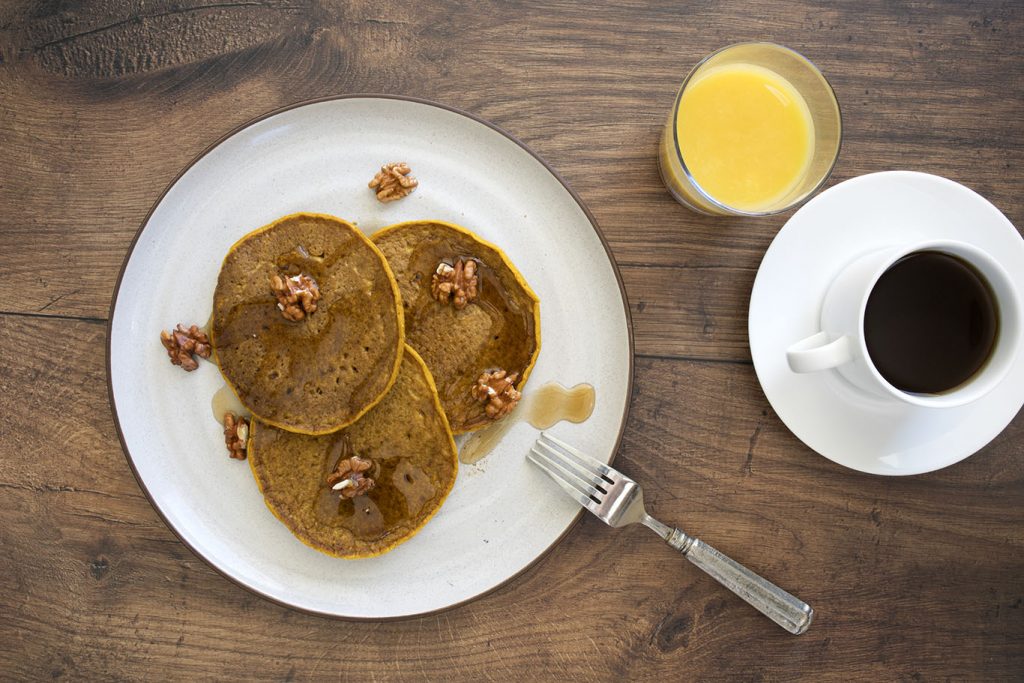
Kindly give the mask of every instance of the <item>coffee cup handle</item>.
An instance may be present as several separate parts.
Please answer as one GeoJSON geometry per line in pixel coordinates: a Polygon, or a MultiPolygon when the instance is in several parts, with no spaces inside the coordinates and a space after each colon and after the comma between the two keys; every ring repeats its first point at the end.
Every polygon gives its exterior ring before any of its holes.
{"type": "Polygon", "coordinates": [[[788,348],[786,353],[789,366],[794,373],[808,373],[836,367],[852,360],[853,356],[849,338],[845,334],[830,342],[829,335],[823,331],[806,338],[794,344],[788,348]]]}

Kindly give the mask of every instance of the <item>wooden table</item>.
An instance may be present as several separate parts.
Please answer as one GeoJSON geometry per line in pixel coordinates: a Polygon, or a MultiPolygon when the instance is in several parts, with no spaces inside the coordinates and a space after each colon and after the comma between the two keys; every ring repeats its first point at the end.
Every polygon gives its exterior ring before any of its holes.
{"type": "Polygon", "coordinates": [[[974,457],[938,473],[908,478],[880,478],[842,469],[804,447],[775,416],[758,385],[750,359],[745,324],[749,293],[762,254],[788,216],[756,220],[707,219],[674,204],[658,181],[654,149],[678,82],[701,55],[731,42],[766,38],[801,50],[826,72],[843,106],[846,140],[831,184],[870,171],[899,168],[938,173],[969,185],[1024,227],[1024,10],[1018,2],[884,2],[654,2],[334,3],[297,0],[230,2],[108,0],[89,4],[8,0],[0,10],[0,314],[0,678],[236,678],[701,680],[1008,679],[1024,676],[1024,417],[974,457]],[[104,349],[109,300],[126,248],[152,203],[185,164],[226,131],[267,110],[309,98],[349,92],[401,93],[444,102],[487,118],[521,138],[565,176],[594,212],[622,270],[635,328],[636,382],[619,465],[649,487],[650,507],[814,604],[818,619],[807,634],[796,638],[781,631],[639,528],[611,532],[589,517],[528,572],[483,599],[437,615],[386,623],[352,623],[311,616],[264,601],[224,579],[184,547],[159,519],[133,478],[117,439],[107,400],[104,349]]]}

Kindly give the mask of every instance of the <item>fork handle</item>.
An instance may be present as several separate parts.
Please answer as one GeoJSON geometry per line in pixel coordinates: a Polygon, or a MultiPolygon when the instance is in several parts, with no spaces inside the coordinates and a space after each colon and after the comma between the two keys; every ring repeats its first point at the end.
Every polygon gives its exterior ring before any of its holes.
{"type": "Polygon", "coordinates": [[[804,633],[810,625],[813,618],[813,610],[809,605],[746,568],[699,539],[688,535],[678,529],[673,529],[667,540],[668,544],[682,553],[687,559],[740,597],[760,612],[791,633],[798,635],[804,633]]]}

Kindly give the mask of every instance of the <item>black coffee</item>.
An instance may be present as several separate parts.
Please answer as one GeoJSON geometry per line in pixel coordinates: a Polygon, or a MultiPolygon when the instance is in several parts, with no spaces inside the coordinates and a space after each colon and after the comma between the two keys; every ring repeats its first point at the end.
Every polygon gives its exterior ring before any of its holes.
{"type": "Polygon", "coordinates": [[[933,251],[911,253],[895,263],[880,277],[869,297],[865,313],[864,334],[871,361],[886,380],[900,390],[917,393],[939,393],[953,389],[969,379],[982,368],[994,348],[999,326],[997,306],[989,285],[971,265],[951,255],[933,251]]]}

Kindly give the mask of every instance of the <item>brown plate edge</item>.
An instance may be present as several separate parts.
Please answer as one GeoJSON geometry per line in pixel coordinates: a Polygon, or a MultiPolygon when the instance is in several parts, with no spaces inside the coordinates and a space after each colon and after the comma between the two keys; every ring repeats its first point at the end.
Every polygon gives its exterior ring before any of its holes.
{"type": "Polygon", "coordinates": [[[432,615],[459,607],[486,596],[504,587],[533,568],[551,552],[576,526],[583,515],[582,508],[558,538],[522,569],[493,587],[459,602],[435,610],[391,617],[359,617],[342,615],[299,607],[264,593],[227,574],[188,543],[168,520],[139,475],[126,443],[116,409],[111,379],[111,340],[113,316],[124,273],[136,246],[153,213],[173,186],[197,163],[219,145],[246,128],[274,116],[303,106],[345,99],[387,99],[405,101],[434,107],[460,115],[490,128],[516,144],[541,164],[564,188],[584,213],[602,243],[619,286],[626,320],[629,352],[629,366],[626,403],[619,432],[616,438],[610,463],[614,461],[623,437],[631,405],[635,370],[634,355],[634,332],[628,300],[622,277],[610,247],[595,218],[579,196],[556,170],[518,138],[500,127],[476,115],[458,108],[421,98],[390,94],[357,93],[304,100],[275,109],[242,123],[220,137],[192,159],[168,184],[152,205],[132,239],[116,279],[109,308],[106,329],[106,368],[109,405],[122,450],[136,480],[147,499],[165,525],[183,545],[220,575],[246,590],[280,606],[313,615],[356,622],[398,621],[432,615]]]}

